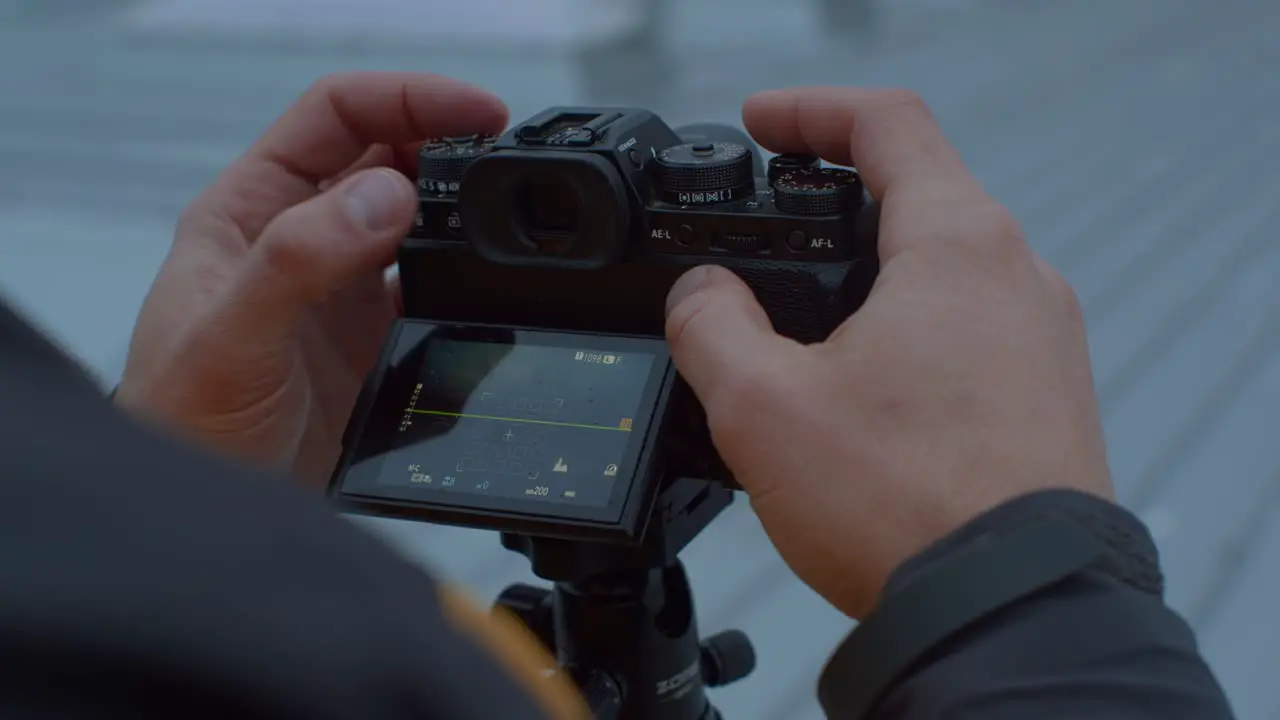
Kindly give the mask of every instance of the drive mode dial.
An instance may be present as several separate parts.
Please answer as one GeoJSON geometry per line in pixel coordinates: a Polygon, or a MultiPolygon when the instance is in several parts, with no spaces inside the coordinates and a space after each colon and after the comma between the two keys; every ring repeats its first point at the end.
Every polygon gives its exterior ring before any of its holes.
{"type": "Polygon", "coordinates": [[[753,196],[755,189],[752,150],[740,144],[729,142],[701,142],[676,145],[657,152],[652,168],[654,182],[660,201],[681,205],[705,205],[747,199],[753,196]]]}
{"type": "Polygon", "coordinates": [[[862,202],[862,183],[857,173],[851,170],[834,168],[809,168],[780,175],[773,184],[775,206],[783,213],[812,216],[821,215],[835,215],[856,207],[862,202]]]}
{"type": "Polygon", "coordinates": [[[423,144],[419,152],[418,187],[421,192],[438,195],[452,195],[458,192],[462,176],[471,163],[491,151],[496,137],[474,135],[462,137],[443,138],[429,141],[423,144]]]}

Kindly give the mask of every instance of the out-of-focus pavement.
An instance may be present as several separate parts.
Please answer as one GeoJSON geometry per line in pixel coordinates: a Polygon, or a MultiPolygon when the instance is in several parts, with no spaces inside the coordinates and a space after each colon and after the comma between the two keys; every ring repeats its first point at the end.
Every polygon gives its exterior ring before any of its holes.
{"type": "MultiPolygon", "coordinates": [[[[1280,170],[1279,5],[1241,0],[969,0],[901,0],[879,3],[747,0],[530,2],[413,0],[246,1],[0,0],[0,289],[18,301],[109,383],[119,372],[130,325],[182,206],[312,80],[326,72],[355,69],[424,69],[470,79],[505,96],[517,118],[551,104],[594,102],[651,106],[676,123],[698,120],[736,121],[738,105],[752,90],[796,84],[904,85],[923,93],[980,178],[1023,222],[1037,248],[1075,284],[1085,306],[1116,479],[1123,499],[1151,524],[1165,554],[1172,602],[1196,628],[1206,652],[1244,720],[1280,720],[1280,334],[1280,170]]],[[[745,503],[738,503],[686,552],[705,631],[738,625],[752,634],[761,659],[756,675],[714,695],[729,719],[819,718],[812,688],[818,668],[849,624],[794,579],[775,555],[745,503]]],[[[392,523],[372,523],[408,553],[488,596],[528,571],[488,533],[392,523]]]]}

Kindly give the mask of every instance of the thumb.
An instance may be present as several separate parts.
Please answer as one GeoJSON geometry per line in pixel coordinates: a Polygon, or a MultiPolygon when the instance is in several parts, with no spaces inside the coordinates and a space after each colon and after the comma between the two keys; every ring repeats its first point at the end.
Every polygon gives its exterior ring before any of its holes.
{"type": "Polygon", "coordinates": [[[741,402],[741,394],[785,360],[784,354],[796,344],[775,333],[768,317],[748,286],[732,272],[720,266],[702,266],[685,273],[674,285],[668,295],[666,333],[674,362],[709,414],[717,414],[713,408],[741,402]]]}
{"type": "Polygon", "coordinates": [[[251,314],[255,326],[270,332],[292,332],[303,313],[332,291],[366,275],[381,272],[394,258],[395,249],[409,228],[417,206],[416,192],[412,184],[398,172],[383,167],[357,172],[320,195],[292,207],[275,217],[265,228],[252,247],[237,282],[234,302],[251,314]]]}

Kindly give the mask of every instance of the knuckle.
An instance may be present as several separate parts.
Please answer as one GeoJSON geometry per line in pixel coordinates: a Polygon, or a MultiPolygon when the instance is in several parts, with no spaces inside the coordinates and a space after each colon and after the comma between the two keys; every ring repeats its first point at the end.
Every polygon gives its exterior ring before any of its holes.
{"type": "Polygon", "coordinates": [[[878,91],[878,100],[883,106],[919,114],[931,116],[932,112],[927,103],[917,92],[902,88],[889,88],[878,91]]]}
{"type": "Polygon", "coordinates": [[[989,200],[978,205],[975,209],[974,220],[983,238],[994,247],[1004,250],[1022,252],[1027,250],[1025,235],[1019,222],[1005,206],[993,200],[989,200]]]}
{"type": "Polygon", "coordinates": [[[345,85],[354,74],[350,72],[339,72],[325,75],[314,81],[303,94],[304,97],[315,97],[326,98],[336,88],[345,85]]]}
{"type": "Polygon", "coordinates": [[[185,206],[178,216],[176,226],[180,233],[187,228],[200,224],[207,212],[202,202],[203,197],[201,195],[185,206]]]}
{"type": "Polygon", "coordinates": [[[1076,291],[1069,281],[1038,254],[1032,254],[1033,264],[1037,277],[1050,305],[1058,307],[1070,326],[1083,330],[1085,323],[1083,305],[1076,291]]]}
{"type": "Polygon", "coordinates": [[[685,338],[689,331],[704,313],[714,298],[710,297],[705,288],[681,300],[671,308],[666,317],[665,332],[669,343],[677,345],[685,338]]]}
{"type": "Polygon", "coordinates": [[[736,306],[745,300],[739,295],[743,288],[735,283],[713,282],[705,285],[681,300],[667,314],[665,331],[669,342],[676,344],[691,331],[698,332],[695,327],[703,324],[714,323],[717,316],[721,317],[736,312],[736,306]]]}
{"type": "Polygon", "coordinates": [[[1020,225],[1008,210],[994,200],[984,200],[971,207],[962,226],[963,238],[958,249],[966,253],[973,253],[973,260],[980,262],[989,271],[1001,275],[1017,272],[1024,268],[1031,260],[1032,252],[1020,225]]]}
{"type": "Polygon", "coordinates": [[[211,191],[206,191],[186,206],[180,213],[175,224],[175,243],[206,242],[217,244],[218,238],[233,237],[243,234],[243,228],[227,205],[234,202],[234,198],[228,200],[220,197],[211,191]]]}
{"type": "Polygon", "coordinates": [[[305,233],[281,232],[261,239],[256,247],[260,263],[268,276],[277,280],[287,280],[292,285],[300,285],[309,295],[311,291],[319,292],[322,288],[315,287],[325,276],[316,252],[309,251],[305,233]]]}
{"type": "Polygon", "coordinates": [[[258,250],[263,263],[274,273],[285,274],[294,274],[309,262],[308,253],[304,252],[302,245],[293,233],[278,233],[262,240],[259,244],[258,250]]]}
{"type": "Polygon", "coordinates": [[[984,197],[964,206],[946,228],[938,230],[938,237],[946,241],[929,245],[938,253],[937,261],[947,263],[958,263],[980,269],[984,275],[991,274],[1001,275],[1026,265],[1033,253],[1018,222],[1004,206],[992,199],[984,197]]]}
{"type": "Polygon", "coordinates": [[[184,208],[179,215],[175,225],[175,237],[179,240],[192,237],[203,237],[208,232],[208,212],[197,200],[184,208]]]}
{"type": "Polygon", "coordinates": [[[1055,270],[1046,266],[1043,272],[1050,293],[1057,301],[1072,324],[1082,326],[1084,322],[1084,315],[1083,306],[1078,294],[1070,283],[1059,273],[1055,270]]]}
{"type": "Polygon", "coordinates": [[[361,72],[339,72],[326,75],[316,80],[304,92],[296,104],[310,112],[325,112],[324,108],[330,108],[339,115],[339,120],[345,122],[343,98],[347,96],[352,88],[359,87],[364,80],[361,72]]]}
{"type": "Polygon", "coordinates": [[[1037,265],[1040,270],[1045,283],[1052,295],[1064,301],[1075,301],[1075,294],[1073,288],[1060,273],[1045,262],[1038,259],[1037,265]]]}

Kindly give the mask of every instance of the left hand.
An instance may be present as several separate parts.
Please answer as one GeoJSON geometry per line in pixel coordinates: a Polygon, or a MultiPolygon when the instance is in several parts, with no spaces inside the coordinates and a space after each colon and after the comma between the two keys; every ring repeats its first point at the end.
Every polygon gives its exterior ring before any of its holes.
{"type": "Polygon", "coordinates": [[[341,436],[365,373],[371,368],[398,306],[398,289],[383,278],[416,211],[416,149],[427,138],[503,130],[508,114],[500,100],[477,89],[441,77],[413,74],[370,73],[333,76],[319,81],[244,154],[186,209],[178,224],[174,244],[142,307],[117,395],[117,404],[214,450],[260,466],[287,470],[309,483],[324,484],[336,460],[341,436]]]}

